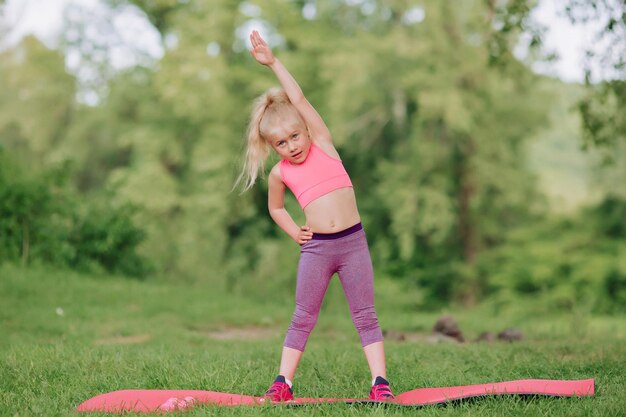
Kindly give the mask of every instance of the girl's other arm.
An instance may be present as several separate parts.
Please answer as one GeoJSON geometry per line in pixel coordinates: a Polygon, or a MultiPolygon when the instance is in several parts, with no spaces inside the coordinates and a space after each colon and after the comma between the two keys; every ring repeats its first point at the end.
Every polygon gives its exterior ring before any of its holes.
{"type": "Polygon", "coordinates": [[[301,245],[312,239],[312,233],[308,226],[304,226],[298,227],[284,207],[284,198],[285,186],[281,179],[278,164],[270,172],[268,180],[268,209],[271,217],[278,225],[283,230],[295,241],[301,245]]]}
{"type": "Polygon", "coordinates": [[[275,74],[292,103],[301,115],[311,131],[310,133],[315,140],[332,143],[332,138],[329,130],[319,114],[306,98],[297,82],[282,63],[274,56],[268,44],[265,42],[257,31],[253,31],[250,38],[253,48],[251,53],[258,62],[269,67],[275,74]]]}

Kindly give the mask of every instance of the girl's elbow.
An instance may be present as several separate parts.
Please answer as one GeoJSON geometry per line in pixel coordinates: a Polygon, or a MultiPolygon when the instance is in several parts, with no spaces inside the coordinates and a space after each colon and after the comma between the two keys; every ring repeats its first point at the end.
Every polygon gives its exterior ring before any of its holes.
{"type": "Polygon", "coordinates": [[[283,210],[284,210],[284,207],[268,206],[268,211],[271,217],[274,218],[283,210]]]}

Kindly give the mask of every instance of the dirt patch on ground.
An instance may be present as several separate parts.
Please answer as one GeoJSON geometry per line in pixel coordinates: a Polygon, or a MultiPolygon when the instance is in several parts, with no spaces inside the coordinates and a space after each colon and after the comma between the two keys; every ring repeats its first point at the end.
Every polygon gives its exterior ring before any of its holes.
{"type": "Polygon", "coordinates": [[[148,334],[138,334],[140,335],[122,336],[118,336],[96,340],[94,343],[96,346],[111,345],[117,345],[115,344],[124,345],[144,343],[152,337],[148,334]]]}
{"type": "Polygon", "coordinates": [[[225,327],[223,328],[209,331],[207,334],[209,338],[217,340],[258,340],[271,338],[277,336],[279,332],[276,329],[264,327],[225,327]]]}
{"type": "Polygon", "coordinates": [[[452,342],[459,342],[454,338],[448,336],[436,333],[428,333],[410,332],[390,330],[388,331],[384,331],[383,334],[386,340],[394,341],[399,342],[420,342],[429,343],[452,342]]]}

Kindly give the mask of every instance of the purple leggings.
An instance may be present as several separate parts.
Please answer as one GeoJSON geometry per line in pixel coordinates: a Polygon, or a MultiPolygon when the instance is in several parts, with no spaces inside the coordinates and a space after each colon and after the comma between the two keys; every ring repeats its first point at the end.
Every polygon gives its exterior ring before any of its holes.
{"type": "Polygon", "coordinates": [[[383,340],[374,305],[373,269],[365,234],[360,223],[341,232],[330,234],[314,234],[313,239],[303,245],[298,267],[296,293],[296,307],[283,346],[304,351],[308,338],[317,321],[323,299],[333,274],[337,272],[348,302],[353,322],[359,334],[362,347],[383,340]]]}

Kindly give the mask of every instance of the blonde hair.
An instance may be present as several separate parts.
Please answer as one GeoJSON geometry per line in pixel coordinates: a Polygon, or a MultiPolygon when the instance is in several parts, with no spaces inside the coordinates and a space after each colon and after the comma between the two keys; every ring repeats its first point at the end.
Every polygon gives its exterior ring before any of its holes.
{"type": "Polygon", "coordinates": [[[300,114],[290,101],[284,90],[276,87],[270,89],[255,100],[252,111],[247,131],[245,157],[242,171],[235,182],[234,189],[243,181],[244,192],[251,188],[255,183],[259,175],[263,175],[265,168],[265,162],[269,156],[270,150],[269,140],[276,127],[288,123],[296,122],[306,126],[300,114]]]}

